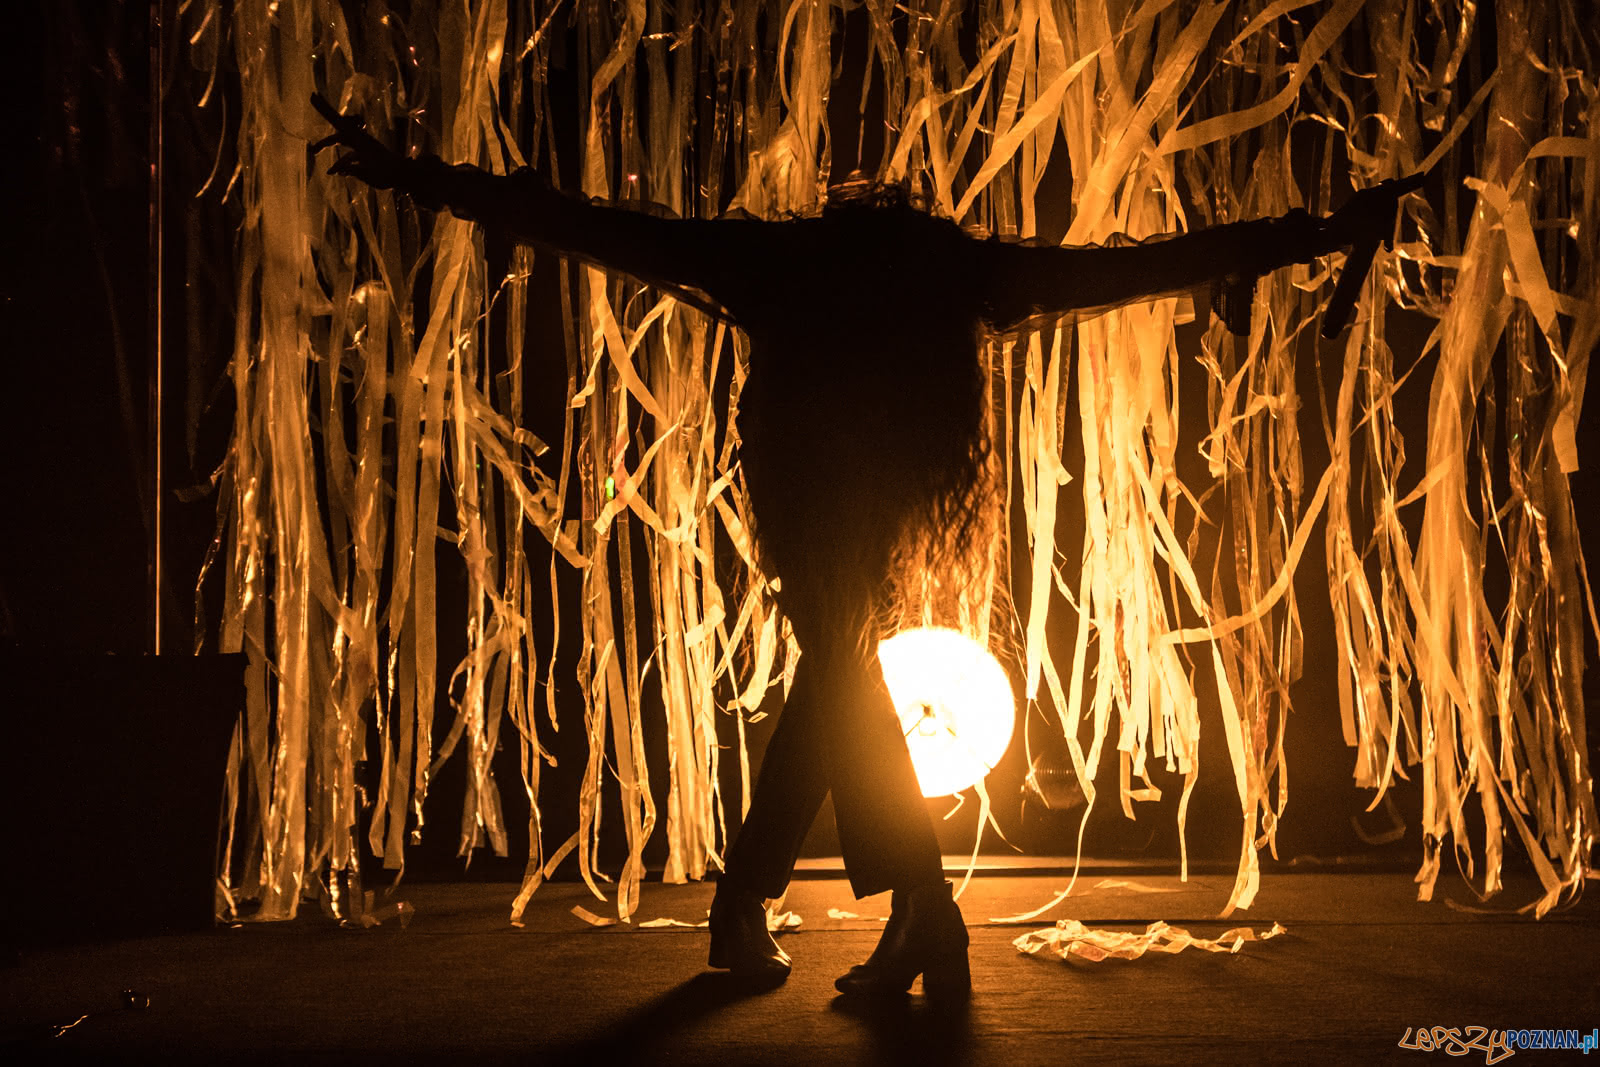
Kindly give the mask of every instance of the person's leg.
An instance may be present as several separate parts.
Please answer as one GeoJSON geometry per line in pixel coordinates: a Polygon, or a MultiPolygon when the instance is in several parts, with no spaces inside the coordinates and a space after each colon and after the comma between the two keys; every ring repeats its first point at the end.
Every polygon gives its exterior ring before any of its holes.
{"type": "Polygon", "coordinates": [[[832,787],[842,852],[856,897],[943,881],[938,843],[894,709],[875,658],[866,662],[856,653],[833,655],[821,651],[802,657],[792,689],[769,744],[749,811],[728,856],[723,880],[770,899],[781,895],[788,885],[799,851],[824,797],[832,787]]]}
{"type": "Polygon", "coordinates": [[[727,856],[721,881],[763,898],[777,898],[786,891],[802,844],[829,789],[827,733],[829,726],[821,698],[822,683],[815,661],[803,655],[764,757],[749,810],[727,856]]]}
{"type": "Polygon", "coordinates": [[[831,672],[841,685],[835,729],[829,731],[831,780],[845,865],[857,898],[893,889],[891,915],[879,943],[867,961],[836,980],[839,992],[861,996],[893,996],[905,993],[920,974],[926,996],[947,1001],[962,1001],[969,995],[968,934],[943,873],[937,839],[893,705],[876,657],[854,657],[855,668],[831,672]]]}
{"type": "Polygon", "coordinates": [[[799,850],[824,796],[832,789],[846,869],[857,897],[894,889],[892,914],[879,945],[865,964],[854,968],[835,983],[843,993],[873,995],[904,993],[920,974],[928,995],[955,1000],[969,993],[966,930],[943,876],[937,840],[877,659],[815,639],[797,669],[795,683],[767,751],[749,813],[729,853],[711,913],[711,965],[728,968],[751,982],[776,983],[788,976],[790,960],[766,930],[764,899],[781,895],[788,885],[799,850]]]}
{"type": "Polygon", "coordinates": [[[889,891],[943,883],[940,849],[897,716],[875,654],[868,659],[857,653],[830,666],[828,704],[833,712],[825,738],[835,811],[844,863],[856,898],[889,891]]]}
{"type": "Polygon", "coordinates": [[[790,959],[767,930],[766,899],[781,896],[787,889],[799,851],[828,789],[825,729],[818,699],[819,680],[815,663],[803,657],[791,690],[766,751],[749,811],[727,855],[711,908],[709,965],[730,970],[741,979],[763,987],[783,981],[790,971],[790,959]]]}

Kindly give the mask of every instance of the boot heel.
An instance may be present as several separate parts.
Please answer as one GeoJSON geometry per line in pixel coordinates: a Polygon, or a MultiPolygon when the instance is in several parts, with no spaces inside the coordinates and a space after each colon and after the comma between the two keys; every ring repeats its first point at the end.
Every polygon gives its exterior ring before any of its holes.
{"type": "Polygon", "coordinates": [[[733,890],[719,889],[709,912],[710,942],[707,966],[731,971],[737,979],[753,986],[773,986],[785,980],[790,972],[790,958],[776,943],[767,928],[765,903],[760,898],[733,890]]]}
{"type": "Polygon", "coordinates": [[[930,962],[923,974],[923,992],[928,999],[948,1003],[964,1002],[970,998],[971,989],[970,966],[965,950],[945,955],[930,962]]]}

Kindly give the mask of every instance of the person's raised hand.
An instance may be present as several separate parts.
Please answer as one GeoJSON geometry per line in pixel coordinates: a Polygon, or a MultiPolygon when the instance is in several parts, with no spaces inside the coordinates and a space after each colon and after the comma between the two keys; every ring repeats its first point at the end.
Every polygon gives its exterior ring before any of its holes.
{"type": "Polygon", "coordinates": [[[1360,190],[1343,206],[1326,220],[1324,230],[1328,250],[1344,247],[1349,250],[1331,297],[1324,311],[1321,335],[1328,340],[1338,335],[1348,323],[1380,243],[1392,250],[1400,197],[1421,188],[1425,175],[1420,173],[1401,178],[1387,180],[1367,189],[1360,190]]]}
{"type": "Polygon", "coordinates": [[[1400,198],[1420,188],[1426,175],[1418,173],[1401,178],[1385,180],[1374,186],[1360,190],[1326,220],[1326,231],[1329,245],[1335,248],[1382,244],[1389,249],[1393,248],[1394,231],[1400,198]]]}
{"type": "Polygon", "coordinates": [[[314,93],[311,100],[313,106],[333,128],[334,133],[310,146],[313,155],[325,148],[334,147],[345,150],[329,168],[328,173],[352,176],[376,188],[387,189],[403,185],[406,160],[367,132],[365,122],[358,116],[341,114],[322,94],[314,93]]]}

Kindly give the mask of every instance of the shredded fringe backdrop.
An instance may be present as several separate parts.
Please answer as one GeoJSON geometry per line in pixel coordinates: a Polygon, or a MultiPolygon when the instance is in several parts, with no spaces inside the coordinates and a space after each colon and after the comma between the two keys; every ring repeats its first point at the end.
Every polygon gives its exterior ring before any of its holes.
{"type": "Polygon", "coordinates": [[[1486,894],[1499,888],[1506,835],[1519,839],[1543,886],[1539,915],[1581,888],[1596,826],[1582,694],[1585,628],[1595,626],[1569,487],[1588,360],[1600,329],[1600,107],[1592,10],[1571,0],[990,0],[977,3],[511,0],[184,0],[181,26],[206,85],[195,106],[239,105],[206,195],[236,202],[235,420],[207,572],[224,584],[220,647],[249,653],[248,705],[232,744],[218,913],[284,919],[319,892],[337,911],[364,844],[393,869],[422,832],[430,783],[446,759],[467,765],[460,849],[508,848],[494,750],[514,744],[531,813],[526,874],[512,917],[566,856],[622,920],[638,910],[646,840],[666,835],[665,880],[699,879],[719,866],[731,813],[749,803],[745,721],[796,657],[751,551],[736,443],[743,338],[696,310],[592,268],[566,275],[566,421],[559,441],[541,442],[524,425],[530,250],[491,273],[481,231],[311,166],[306,147],[327,133],[309,104],[317,90],[407,146],[500,172],[524,165],[579,177],[574,193],[697,217],[778,217],[817,209],[830,177],[829,93],[883,116],[887,147],[867,179],[906,185],[931,211],[1008,238],[1037,239],[1039,181],[1063,144],[1073,183],[1069,244],[1138,238],[1302,208],[1325,213],[1355,187],[1429,170],[1426,194],[1407,198],[1395,251],[1380,252],[1343,345],[1336,396],[1298,397],[1293,364],[1308,357],[1337,266],[1284,269],[1258,286],[1248,338],[1209,327],[1200,357],[1210,379],[1204,440],[1205,484],[1178,478],[1177,325],[1195,312],[1179,299],[1142,305],[989,343],[996,448],[1018,537],[988,544],[989,601],[964,608],[967,628],[1015,651],[1023,693],[1058,726],[1091,805],[1150,799],[1152,761],[1183,775],[1180,827],[1198,771],[1199,702],[1217,700],[1242,815],[1232,908],[1250,906],[1289,794],[1283,743],[1304,641],[1292,578],[1311,539],[1324,540],[1337,643],[1339,709],[1359,785],[1378,799],[1398,776],[1421,773],[1425,846],[1417,881],[1426,900],[1450,851],[1486,894]],[[465,657],[438,672],[441,552],[458,552],[466,570],[465,657]],[[588,759],[576,796],[540,788],[550,730],[586,730],[588,759]],[[1408,375],[1432,376],[1424,459],[1407,465],[1394,395],[1408,375]],[[576,641],[584,723],[557,722],[552,663],[576,641]],[[1294,411],[1319,402],[1332,463],[1305,470],[1294,411]],[[1423,351],[1393,352],[1384,331],[1393,307],[1437,320],[1423,351]],[[836,83],[847,13],[868,37],[868,75],[860,85],[836,83]],[[666,811],[655,808],[643,740],[647,727],[668,737],[666,811]],[[595,848],[603,816],[622,820],[629,852],[620,871],[605,871],[595,848]],[[1082,558],[1062,558],[1057,503],[1082,494],[1082,558]],[[576,111],[548,90],[552,48],[579,73],[576,111]],[[578,833],[546,841],[540,812],[576,805],[578,833]],[[563,618],[555,586],[564,568],[581,574],[581,613],[563,618]],[[1081,423],[1084,468],[1063,469],[1066,420],[1081,423]],[[1490,561],[1509,573],[1509,594],[1491,602],[1482,577],[1490,561]],[[1070,642],[1047,641],[1046,618],[1071,606],[1070,642]],[[1120,781],[1093,782],[1106,744],[1120,755],[1120,781]],[[645,723],[645,687],[658,686],[665,723],[645,723]],[[739,760],[737,796],[718,787],[721,760],[739,760]],[[602,812],[604,776],[619,780],[620,812],[602,812]],[[1230,537],[1203,574],[1198,543],[1230,537]],[[717,722],[732,719],[738,745],[719,748],[717,722]],[[530,624],[544,598],[558,626],[530,624]]]}

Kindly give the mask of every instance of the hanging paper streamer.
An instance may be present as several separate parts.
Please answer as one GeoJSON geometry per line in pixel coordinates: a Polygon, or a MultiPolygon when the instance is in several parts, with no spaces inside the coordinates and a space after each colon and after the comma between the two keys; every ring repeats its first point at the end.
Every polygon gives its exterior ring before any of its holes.
{"type": "Polygon", "coordinates": [[[909,623],[955,626],[1019,658],[1030,709],[1058,726],[1091,810],[1109,788],[1123,810],[1159,797],[1151,765],[1182,776],[1180,826],[1199,770],[1200,704],[1216,702],[1240,807],[1238,873],[1227,910],[1251,904],[1289,794],[1283,743],[1305,648],[1294,578],[1311,538],[1324,539],[1334,615],[1341,713],[1359,785],[1380,800],[1399,775],[1423,778],[1421,895],[1429,896],[1446,852],[1489,894],[1498,889],[1508,833],[1530,857],[1544,887],[1539,914],[1580,888],[1596,825],[1582,698],[1584,628],[1594,625],[1569,487],[1589,356],[1600,333],[1600,129],[1591,14],[1580,0],[1318,0],[991,0],[975,5],[801,0],[658,4],[488,0],[346,5],[327,0],[193,0],[182,8],[196,59],[232,89],[195,95],[204,108],[237,100],[232,177],[211,183],[238,215],[233,441],[220,483],[221,648],[249,653],[248,706],[233,741],[219,911],[283,919],[319,892],[337,909],[354,889],[361,842],[395,870],[426,828],[430,784],[448,759],[467,768],[459,849],[508,849],[495,749],[517,747],[532,846],[513,916],[566,859],[620,921],[637,911],[646,841],[664,833],[670,882],[714,871],[752,778],[742,730],[769,687],[793,676],[794,648],[755,563],[737,448],[744,338],[696,309],[590,267],[565,275],[565,420],[559,442],[526,430],[530,251],[491,263],[479,228],[307,165],[306,146],[327,133],[308,103],[316,91],[414,149],[503,173],[522,165],[578,176],[573,193],[702,219],[735,212],[771,219],[815,211],[834,172],[829,109],[884,116],[885,150],[867,177],[908,184],[931,211],[1012,240],[1061,231],[1039,215],[1046,170],[1071,173],[1070,244],[1152,236],[1303,208],[1325,214],[1352,189],[1427,170],[1427,194],[1408,197],[1394,252],[1379,254],[1321,406],[1332,463],[1307,470],[1298,436],[1320,404],[1295,386],[1333,282],[1328,260],[1218,294],[1249,335],[1205,332],[1206,409],[1179,410],[1177,330],[1206,300],[1169,299],[989,341],[981,354],[995,393],[990,434],[1015,524],[997,523],[971,568],[992,580],[948,610],[911,603],[909,623]],[[540,777],[557,724],[588,738],[577,795],[551,795],[540,777]],[[1424,352],[1392,348],[1384,312],[1401,306],[1438,323],[1424,352]],[[553,663],[575,646],[584,721],[558,722],[553,663]],[[1429,394],[1427,439],[1407,449],[1395,416],[1400,392],[1429,394]],[[459,663],[439,665],[441,597],[465,626],[459,663]],[[1082,557],[1064,560],[1063,501],[1082,497],[1082,557]],[[604,870],[596,844],[609,819],[627,840],[621,870],[604,870]],[[576,808],[578,833],[546,841],[541,811],[576,808]],[[581,577],[581,608],[563,607],[555,586],[569,567],[581,577]],[[869,57],[863,84],[834,83],[851,49],[869,57]],[[438,580],[437,553],[460,553],[466,587],[438,580]],[[577,73],[578,100],[550,92],[552,64],[577,73]],[[1070,418],[1082,432],[1083,469],[1062,464],[1070,418]],[[721,759],[738,760],[739,796],[720,791],[721,759]],[[646,760],[646,730],[666,736],[666,765],[646,760]],[[1204,478],[1178,475],[1197,436],[1204,478]],[[1119,781],[1094,781],[1110,744],[1119,781]],[[1071,609],[1059,644],[1046,623],[1071,609]],[[555,628],[535,627],[548,596],[555,628]]]}

